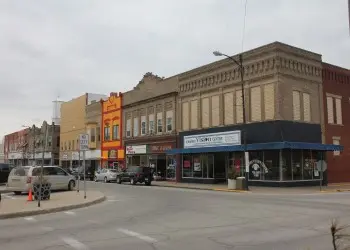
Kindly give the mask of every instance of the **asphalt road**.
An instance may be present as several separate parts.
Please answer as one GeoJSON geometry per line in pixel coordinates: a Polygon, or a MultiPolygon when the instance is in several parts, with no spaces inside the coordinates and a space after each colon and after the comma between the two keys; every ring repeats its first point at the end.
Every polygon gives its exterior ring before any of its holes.
{"type": "Polygon", "coordinates": [[[221,249],[245,250],[252,249],[267,250],[276,249],[286,250],[293,249],[328,250],[332,249],[330,231],[331,219],[336,218],[343,224],[350,222],[350,193],[341,193],[302,195],[272,195],[219,192],[125,185],[97,183],[89,183],[87,188],[100,190],[106,193],[107,198],[106,202],[90,207],[66,212],[6,220],[0,220],[0,249],[9,250],[49,250],[86,249],[161,250],[190,250],[199,249],[204,250],[221,249]]]}

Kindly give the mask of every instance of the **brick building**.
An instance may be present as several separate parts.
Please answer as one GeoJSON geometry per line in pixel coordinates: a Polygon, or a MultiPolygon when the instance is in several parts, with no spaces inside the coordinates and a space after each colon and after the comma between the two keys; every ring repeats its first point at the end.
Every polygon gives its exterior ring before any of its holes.
{"type": "Polygon", "coordinates": [[[325,123],[325,143],[332,144],[339,144],[344,146],[343,152],[327,152],[328,174],[329,182],[346,182],[350,181],[350,168],[349,164],[350,158],[350,70],[339,67],[331,64],[323,63],[323,70],[322,74],[323,82],[323,88],[325,123]]]}
{"type": "Polygon", "coordinates": [[[176,147],[176,98],[178,90],[178,77],[163,78],[148,72],[144,76],[134,89],[123,94],[123,115],[124,119],[123,140],[125,146],[126,162],[127,166],[134,165],[148,165],[152,167],[157,174],[157,179],[162,179],[173,180],[176,176],[175,160],[173,156],[167,156],[165,151],[176,147]]]}
{"type": "Polygon", "coordinates": [[[25,159],[27,159],[26,155],[26,150],[28,143],[27,139],[28,129],[24,129],[4,136],[4,154],[5,162],[8,163],[18,166],[26,165],[25,159]]]}

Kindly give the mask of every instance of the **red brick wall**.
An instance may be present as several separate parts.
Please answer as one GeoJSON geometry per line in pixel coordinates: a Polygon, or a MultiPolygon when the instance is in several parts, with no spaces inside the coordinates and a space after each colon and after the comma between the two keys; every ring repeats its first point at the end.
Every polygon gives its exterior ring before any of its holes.
{"type": "Polygon", "coordinates": [[[349,70],[325,63],[323,63],[323,89],[325,124],[325,128],[326,144],[333,144],[333,137],[340,137],[340,144],[344,147],[344,151],[338,156],[334,156],[333,152],[327,152],[328,174],[328,179],[329,183],[344,182],[350,182],[350,70],[349,70]],[[326,96],[327,93],[339,96],[342,96],[341,102],[342,110],[342,125],[332,125],[328,123],[327,101],[326,96]]]}
{"type": "MultiPolygon", "coordinates": [[[[8,156],[11,151],[11,145],[16,144],[17,144],[17,147],[27,139],[26,138],[27,130],[25,129],[6,135],[5,134],[4,143],[4,154],[5,160],[8,160],[8,156]]],[[[14,152],[13,149],[12,152],[14,152]]]]}

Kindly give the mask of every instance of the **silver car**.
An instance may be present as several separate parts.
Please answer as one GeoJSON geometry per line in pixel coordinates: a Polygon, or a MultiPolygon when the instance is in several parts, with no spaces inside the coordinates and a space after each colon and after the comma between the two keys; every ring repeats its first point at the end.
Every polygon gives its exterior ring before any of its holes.
{"type": "MultiPolygon", "coordinates": [[[[17,196],[23,192],[28,194],[30,187],[31,189],[32,183],[34,178],[40,175],[41,167],[37,166],[23,166],[17,167],[12,169],[9,175],[6,190],[14,192],[17,196]]],[[[75,186],[75,177],[71,175],[67,172],[61,168],[56,166],[43,166],[43,175],[51,184],[51,190],[72,190],[75,186]]]]}
{"type": "Polygon", "coordinates": [[[106,182],[104,183],[111,182],[115,182],[117,177],[117,170],[115,169],[101,169],[95,172],[95,182],[102,181],[106,182]]]}

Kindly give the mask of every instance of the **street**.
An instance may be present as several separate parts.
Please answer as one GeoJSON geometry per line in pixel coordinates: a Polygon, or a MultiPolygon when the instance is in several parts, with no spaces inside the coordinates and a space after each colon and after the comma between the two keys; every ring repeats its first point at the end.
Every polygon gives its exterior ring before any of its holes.
{"type": "Polygon", "coordinates": [[[231,193],[170,188],[121,185],[113,183],[98,183],[88,182],[88,190],[100,190],[106,194],[107,200],[100,204],[85,208],[52,214],[5,220],[0,220],[0,249],[15,250],[21,249],[34,250],[92,249],[120,249],[127,250],[144,249],[173,250],[184,249],[188,250],[231,249],[237,250],[260,249],[281,249],[286,250],[293,249],[328,250],[332,249],[330,231],[331,220],[338,217],[340,223],[347,224],[350,220],[349,208],[350,202],[350,193],[332,193],[281,195],[277,194],[231,193]]]}

